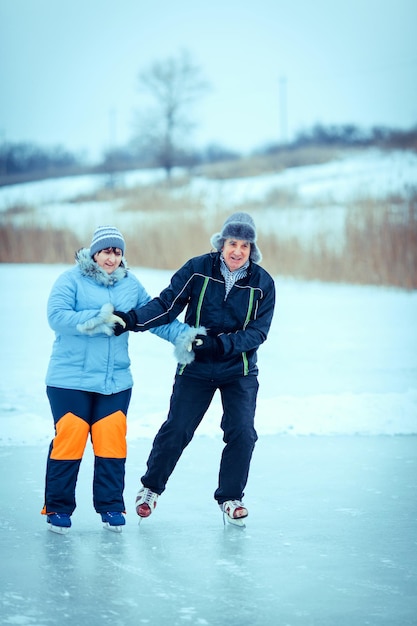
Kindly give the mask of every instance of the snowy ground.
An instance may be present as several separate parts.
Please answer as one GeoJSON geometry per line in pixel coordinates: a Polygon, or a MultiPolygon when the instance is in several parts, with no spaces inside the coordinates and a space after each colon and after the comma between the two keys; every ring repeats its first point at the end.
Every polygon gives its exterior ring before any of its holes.
{"type": "MultiPolygon", "coordinates": [[[[258,404],[257,423],[259,434],[385,434],[394,435],[417,434],[417,293],[391,289],[302,282],[276,277],[277,307],[268,341],[259,350],[260,380],[261,387],[258,404]]],[[[46,303],[53,281],[67,266],[21,265],[0,264],[0,279],[5,295],[2,312],[5,323],[0,328],[0,336],[4,368],[0,383],[0,445],[47,443],[52,435],[52,423],[44,387],[44,377],[54,336],[46,321],[46,303]]],[[[172,345],[149,333],[131,335],[130,348],[135,384],[129,419],[129,441],[153,436],[166,413],[175,367],[172,345]]],[[[155,295],[168,283],[170,272],[136,268],[135,272],[151,294],[155,295]]],[[[199,431],[202,435],[217,436],[220,404],[217,397],[199,431]]]]}

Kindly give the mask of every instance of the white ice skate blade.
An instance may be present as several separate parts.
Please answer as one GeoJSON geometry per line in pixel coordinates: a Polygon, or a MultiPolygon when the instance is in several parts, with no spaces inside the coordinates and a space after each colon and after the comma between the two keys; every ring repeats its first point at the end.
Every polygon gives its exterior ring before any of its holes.
{"type": "Polygon", "coordinates": [[[230,518],[224,511],[223,514],[223,522],[226,527],[226,522],[231,525],[243,528],[247,527],[246,526],[245,521],[246,517],[244,518],[230,518]]]}
{"type": "Polygon", "coordinates": [[[111,525],[107,522],[104,522],[103,524],[103,528],[116,533],[121,533],[122,531],[123,526],[117,526],[111,525]]]}
{"type": "Polygon", "coordinates": [[[48,530],[55,533],[56,534],[66,534],[69,532],[70,528],[68,527],[62,527],[54,525],[50,523],[48,525],[48,530]]]}

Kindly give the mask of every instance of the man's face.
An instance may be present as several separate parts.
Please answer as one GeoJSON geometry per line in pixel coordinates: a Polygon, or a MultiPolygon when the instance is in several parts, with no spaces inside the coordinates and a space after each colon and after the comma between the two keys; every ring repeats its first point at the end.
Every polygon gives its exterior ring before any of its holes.
{"type": "Polygon", "coordinates": [[[251,246],[250,242],[243,240],[231,238],[226,239],[222,250],[224,259],[227,266],[230,271],[234,271],[242,267],[248,259],[251,251],[251,246]]]}

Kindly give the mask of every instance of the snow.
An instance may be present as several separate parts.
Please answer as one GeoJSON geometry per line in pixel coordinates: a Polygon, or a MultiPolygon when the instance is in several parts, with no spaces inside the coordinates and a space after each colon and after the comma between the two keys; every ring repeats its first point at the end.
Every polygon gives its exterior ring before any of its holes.
{"type": "MultiPolygon", "coordinates": [[[[307,435],[340,434],[404,435],[417,433],[417,293],[392,289],[313,283],[309,283],[276,277],[277,306],[268,341],[259,349],[260,383],[261,387],[257,411],[257,428],[261,436],[290,433],[307,435]]],[[[52,422],[44,388],[44,377],[54,336],[46,321],[46,303],[53,281],[67,266],[21,265],[1,264],[0,279],[7,296],[3,304],[3,314],[20,332],[10,333],[10,322],[1,326],[2,363],[7,364],[0,380],[0,445],[22,445],[45,444],[52,436],[52,422]]],[[[149,333],[130,335],[130,349],[135,386],[130,410],[128,436],[130,441],[153,437],[166,414],[175,367],[172,345],[149,333]]],[[[132,268],[151,294],[155,295],[168,283],[170,272],[139,268],[132,268]]],[[[207,436],[218,436],[220,401],[217,396],[198,432],[207,436]]]]}
{"type": "MultiPolygon", "coordinates": [[[[377,197],[383,197],[417,185],[417,154],[413,152],[393,151],[386,152],[370,149],[322,164],[288,168],[280,172],[245,178],[213,180],[202,176],[191,179],[187,192],[197,195],[206,194],[217,201],[220,196],[236,203],[261,198],[276,189],[293,189],[309,202],[326,196],[340,202],[367,194],[377,197]]],[[[103,174],[52,179],[0,187],[0,211],[13,203],[19,202],[38,205],[43,204],[64,204],[75,197],[84,194],[92,193],[106,186],[109,181],[109,175],[103,174]]],[[[163,170],[141,170],[116,174],[116,180],[127,188],[163,180],[165,176],[163,170]]],[[[180,178],[186,173],[179,169],[173,171],[173,176],[180,178]]]]}
{"type": "MultiPolygon", "coordinates": [[[[182,457],[154,514],[138,527],[132,504],[153,438],[166,415],[175,367],[172,345],[149,333],[131,335],[130,350],[135,385],[128,419],[128,457],[126,475],[127,524],[120,536],[103,530],[91,502],[92,452],[88,445],[77,485],[77,506],[70,534],[64,537],[47,532],[45,520],[41,515],[45,462],[53,425],[45,392],[44,378],[54,335],[46,322],[46,301],[54,279],[69,266],[1,264],[0,273],[3,295],[0,340],[3,367],[0,379],[0,479],[1,515],[0,615],[2,624],[74,624],[159,625],[322,626],[414,626],[417,612],[416,472],[417,454],[417,293],[388,288],[312,283],[276,276],[277,307],[268,341],[259,349],[260,387],[256,423],[259,436],[245,498],[250,513],[246,530],[224,526],[213,498],[222,446],[219,424],[222,410],[217,396],[194,438],[182,457]]],[[[171,273],[147,268],[132,268],[152,296],[167,284],[171,273]]]]}

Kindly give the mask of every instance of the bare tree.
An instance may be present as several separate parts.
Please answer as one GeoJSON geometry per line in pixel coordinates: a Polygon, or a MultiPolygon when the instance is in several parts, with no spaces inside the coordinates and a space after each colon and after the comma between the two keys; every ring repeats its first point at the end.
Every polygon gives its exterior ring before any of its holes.
{"type": "Polygon", "coordinates": [[[182,51],[177,56],[153,63],[148,69],[139,75],[139,86],[141,94],[150,96],[152,104],[150,109],[140,111],[138,118],[138,130],[136,134],[135,145],[140,148],[142,152],[150,157],[155,164],[164,168],[169,180],[172,168],[180,163],[187,150],[187,141],[194,126],[192,118],[192,108],[198,98],[208,89],[208,85],[199,66],[193,62],[188,52],[182,51]]]}

